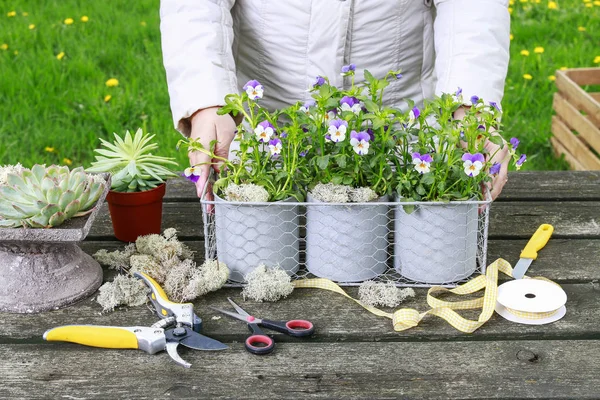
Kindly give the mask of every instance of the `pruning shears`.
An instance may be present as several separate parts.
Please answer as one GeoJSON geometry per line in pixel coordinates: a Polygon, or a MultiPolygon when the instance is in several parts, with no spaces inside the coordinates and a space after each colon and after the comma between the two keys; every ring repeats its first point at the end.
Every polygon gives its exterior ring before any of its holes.
{"type": "Polygon", "coordinates": [[[148,296],[161,320],[149,327],[139,326],[125,327],[90,325],[72,325],[56,327],[45,332],[43,338],[48,341],[62,341],[76,343],[94,347],[121,349],[139,349],[151,354],[166,350],[169,356],[178,364],[189,369],[191,364],[182,359],[177,352],[177,348],[180,344],[189,348],[200,350],[223,350],[229,347],[216,340],[200,334],[202,320],[195,314],[191,303],[175,303],[170,301],[164,291],[156,281],[144,273],[134,273],[135,277],[143,281],[149,289],[148,296]]]}

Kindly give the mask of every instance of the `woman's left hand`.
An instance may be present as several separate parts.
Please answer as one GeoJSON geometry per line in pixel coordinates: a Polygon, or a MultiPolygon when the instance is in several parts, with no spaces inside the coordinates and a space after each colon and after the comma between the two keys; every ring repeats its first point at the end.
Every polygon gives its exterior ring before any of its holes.
{"type": "Polygon", "coordinates": [[[488,189],[490,190],[492,199],[495,200],[501,192],[508,179],[508,166],[510,158],[508,144],[505,143],[502,148],[498,145],[489,141],[487,141],[484,146],[487,153],[486,158],[493,166],[496,162],[501,164],[500,171],[496,174],[492,176],[492,181],[488,183],[488,189]]]}

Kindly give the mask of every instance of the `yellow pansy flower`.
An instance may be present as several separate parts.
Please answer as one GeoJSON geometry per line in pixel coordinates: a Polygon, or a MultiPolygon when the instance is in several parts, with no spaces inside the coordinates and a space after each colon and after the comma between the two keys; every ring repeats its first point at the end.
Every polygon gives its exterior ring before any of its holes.
{"type": "Polygon", "coordinates": [[[63,158],[63,163],[70,166],[71,164],[72,166],[72,160],[71,160],[67,158],[63,158]]]}
{"type": "Polygon", "coordinates": [[[27,27],[31,30],[35,29],[35,25],[33,24],[31,24],[27,27]]]}
{"type": "Polygon", "coordinates": [[[87,16],[82,16],[81,19],[82,22],[87,22],[89,21],[89,17],[87,16]]]}
{"type": "Polygon", "coordinates": [[[0,49],[5,50],[5,51],[8,50],[8,46],[9,48],[8,44],[4,43],[5,44],[0,45],[0,49]]]}
{"type": "Polygon", "coordinates": [[[106,84],[107,87],[113,87],[118,86],[119,82],[116,78],[111,78],[107,80],[105,84],[106,84]]]}
{"type": "Polygon", "coordinates": [[[586,31],[586,28],[581,26],[579,26],[578,29],[578,31],[582,32],[586,31]]]}
{"type": "Polygon", "coordinates": [[[59,61],[60,60],[65,56],[65,53],[64,52],[60,52],[60,53],[56,55],[56,57],[59,61]]]}
{"type": "Polygon", "coordinates": [[[53,147],[46,146],[44,150],[47,152],[51,152],[49,153],[55,152],[55,148],[53,147]]]}
{"type": "Polygon", "coordinates": [[[555,75],[552,75],[548,76],[548,78],[550,81],[554,81],[556,80],[556,76],[555,75]]]}
{"type": "Polygon", "coordinates": [[[523,50],[519,53],[524,56],[529,56],[530,54],[531,53],[527,50],[523,50]]]}
{"type": "Polygon", "coordinates": [[[11,11],[7,13],[7,17],[15,17],[16,15],[16,11],[11,11]]]}
{"type": "Polygon", "coordinates": [[[524,74],[523,77],[523,78],[527,80],[531,80],[532,79],[532,75],[528,74],[524,74]]]}
{"type": "Polygon", "coordinates": [[[74,23],[74,22],[73,18],[67,18],[64,20],[64,24],[66,25],[70,25],[74,23]]]}
{"type": "Polygon", "coordinates": [[[510,34],[509,37],[511,41],[514,39],[514,35],[512,34],[510,34]]]}
{"type": "Polygon", "coordinates": [[[104,102],[109,102],[111,100],[112,96],[110,95],[106,95],[104,98],[104,102]]]}
{"type": "Polygon", "coordinates": [[[557,3],[553,1],[549,1],[548,4],[548,8],[551,9],[558,9],[558,7],[557,3]]]}
{"type": "Polygon", "coordinates": [[[535,47],[534,52],[538,54],[540,54],[544,52],[544,48],[539,46],[537,47],[535,47]]]}

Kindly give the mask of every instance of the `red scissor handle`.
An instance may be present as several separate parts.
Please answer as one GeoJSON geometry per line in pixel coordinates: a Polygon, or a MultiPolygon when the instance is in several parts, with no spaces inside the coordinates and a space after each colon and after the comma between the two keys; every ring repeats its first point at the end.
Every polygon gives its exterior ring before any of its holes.
{"type": "Polygon", "coordinates": [[[310,321],[302,320],[278,321],[274,321],[270,320],[262,319],[259,325],[263,327],[283,333],[292,336],[299,337],[311,335],[314,331],[314,326],[310,321]]]}
{"type": "Polygon", "coordinates": [[[254,354],[267,354],[274,350],[274,342],[269,336],[256,334],[258,335],[252,335],[247,338],[245,342],[245,346],[248,351],[254,354]]]}

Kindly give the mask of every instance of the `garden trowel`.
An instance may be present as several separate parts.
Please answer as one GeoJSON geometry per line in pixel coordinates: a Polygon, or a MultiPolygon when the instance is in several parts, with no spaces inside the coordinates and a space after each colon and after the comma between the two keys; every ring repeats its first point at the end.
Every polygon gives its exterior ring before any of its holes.
{"type": "Polygon", "coordinates": [[[548,224],[542,224],[536,231],[520,254],[520,259],[513,269],[513,277],[516,279],[522,279],[532,262],[537,258],[537,252],[545,246],[549,240],[554,230],[553,226],[548,224]]]}

